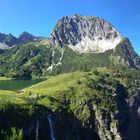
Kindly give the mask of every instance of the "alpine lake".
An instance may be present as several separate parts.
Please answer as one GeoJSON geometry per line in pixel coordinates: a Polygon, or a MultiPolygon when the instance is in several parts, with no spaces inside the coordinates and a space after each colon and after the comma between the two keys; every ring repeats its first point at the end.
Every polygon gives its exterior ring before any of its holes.
{"type": "Polygon", "coordinates": [[[40,79],[28,80],[19,80],[5,79],[0,79],[0,90],[5,90],[14,91],[18,91],[27,87],[31,86],[40,82],[44,80],[40,79]]]}

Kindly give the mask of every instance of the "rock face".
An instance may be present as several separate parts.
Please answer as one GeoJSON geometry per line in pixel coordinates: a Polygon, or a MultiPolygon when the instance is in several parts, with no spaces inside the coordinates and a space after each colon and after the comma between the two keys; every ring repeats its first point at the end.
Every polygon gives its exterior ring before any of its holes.
{"type": "Polygon", "coordinates": [[[136,52],[135,52],[134,48],[133,48],[131,43],[129,39],[127,38],[126,38],[122,40],[116,48],[114,52],[115,52],[114,59],[115,64],[119,64],[124,65],[138,69],[140,69],[140,58],[136,52]]]}
{"type": "Polygon", "coordinates": [[[113,49],[119,44],[122,39],[122,35],[114,28],[112,24],[98,17],[88,17],[77,15],[75,15],[71,17],[64,17],[58,21],[58,22],[55,28],[50,37],[52,40],[51,42],[53,46],[58,46],[62,47],[67,45],[73,50],[80,53],[86,53],[93,52],[97,53],[101,52],[105,52],[106,50],[113,49]]]}
{"type": "Polygon", "coordinates": [[[7,36],[8,35],[0,33],[0,42],[3,42],[7,36]]]}
{"type": "Polygon", "coordinates": [[[11,34],[11,33],[7,35],[5,34],[0,33],[0,48],[3,49],[7,49],[13,46],[21,43],[25,43],[31,41],[36,41],[44,38],[34,36],[31,34],[27,32],[24,32],[17,38],[11,34]]]}
{"type": "Polygon", "coordinates": [[[18,42],[17,38],[12,35],[12,34],[7,35],[5,34],[1,34],[0,32],[0,47],[1,49],[5,49],[9,47],[9,46],[13,46],[13,45],[18,43],[18,42]]]}
{"type": "Polygon", "coordinates": [[[128,117],[129,123],[125,132],[125,134],[128,140],[138,140],[140,137],[140,132],[139,134],[140,126],[140,89],[138,89],[131,92],[135,92],[135,94],[131,97],[128,99],[129,113],[128,117]]]}
{"type": "Polygon", "coordinates": [[[5,44],[8,46],[13,46],[13,45],[18,43],[18,39],[11,34],[10,34],[7,36],[6,37],[4,41],[4,45],[5,44]]]}
{"type": "MultiPolygon", "coordinates": [[[[113,58],[113,63],[118,65],[118,64],[140,69],[140,59],[139,57],[134,50],[131,43],[129,39],[125,38],[117,31],[113,25],[105,20],[98,17],[94,17],[94,16],[91,17],[76,15],[69,17],[66,16],[59,20],[50,36],[51,47],[52,46],[57,47],[64,48],[67,46],[73,50],[74,52],[82,54],[87,53],[98,54],[105,53],[109,50],[112,50],[108,59],[113,58]]],[[[110,60],[111,62],[112,64],[112,60],[110,60]]]]}
{"type": "Polygon", "coordinates": [[[24,42],[35,41],[39,39],[39,37],[36,37],[31,34],[27,32],[23,32],[20,36],[19,35],[18,42],[24,42]]]}

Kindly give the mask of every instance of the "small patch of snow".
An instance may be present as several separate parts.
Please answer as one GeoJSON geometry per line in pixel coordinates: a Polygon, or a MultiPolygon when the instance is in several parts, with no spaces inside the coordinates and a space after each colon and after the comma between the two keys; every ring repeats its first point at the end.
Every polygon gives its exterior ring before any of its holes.
{"type": "Polygon", "coordinates": [[[52,62],[51,67],[50,65],[47,69],[49,72],[50,74],[52,71],[54,66],[62,65],[61,64],[61,62],[63,57],[64,51],[62,51],[61,56],[59,59],[59,61],[56,65],[53,61],[53,58],[55,54],[55,51],[53,51],[52,56],[52,60],[51,64],[52,62]]]}
{"type": "Polygon", "coordinates": [[[46,69],[50,72],[48,73],[51,73],[53,69],[54,63],[53,59],[55,54],[55,51],[53,49],[52,56],[51,66],[50,66],[46,69]]]}
{"type": "Polygon", "coordinates": [[[55,51],[53,49],[52,56],[52,62],[51,62],[53,66],[54,62],[53,60],[55,53],[55,51]]]}
{"type": "Polygon", "coordinates": [[[62,64],[63,63],[59,62],[56,64],[57,66],[62,64]]]}
{"type": "Polygon", "coordinates": [[[62,51],[61,56],[59,60],[61,62],[63,57],[64,51],[62,51]]]}
{"type": "Polygon", "coordinates": [[[52,71],[53,67],[53,65],[49,66],[47,69],[50,73],[52,71]]]}
{"type": "Polygon", "coordinates": [[[61,65],[62,63],[61,62],[63,57],[64,51],[62,51],[61,56],[59,59],[59,62],[55,65],[61,65]]]}

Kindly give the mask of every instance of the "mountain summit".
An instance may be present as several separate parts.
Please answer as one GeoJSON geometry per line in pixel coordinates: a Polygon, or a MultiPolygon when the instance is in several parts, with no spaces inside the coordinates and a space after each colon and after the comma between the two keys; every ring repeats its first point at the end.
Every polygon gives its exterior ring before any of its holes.
{"type": "Polygon", "coordinates": [[[39,39],[39,38],[27,32],[23,32],[19,37],[19,39],[18,37],[19,42],[24,42],[35,41],[39,39]]]}
{"type": "Polygon", "coordinates": [[[44,38],[34,36],[31,34],[27,32],[23,32],[18,38],[12,35],[11,33],[7,35],[8,34],[4,34],[0,33],[0,49],[8,49],[14,46],[15,45],[28,42],[32,41],[36,41],[44,38]]]}
{"type": "Polygon", "coordinates": [[[123,38],[121,34],[117,31],[113,25],[105,20],[98,17],[90,17],[78,15],[73,15],[75,16],[68,17],[66,16],[59,20],[54,30],[51,35],[52,41],[52,45],[55,46],[62,46],[60,47],[67,45],[73,50],[80,53],[87,53],[91,52],[98,53],[105,52],[106,50],[113,49],[120,43],[123,38]]]}

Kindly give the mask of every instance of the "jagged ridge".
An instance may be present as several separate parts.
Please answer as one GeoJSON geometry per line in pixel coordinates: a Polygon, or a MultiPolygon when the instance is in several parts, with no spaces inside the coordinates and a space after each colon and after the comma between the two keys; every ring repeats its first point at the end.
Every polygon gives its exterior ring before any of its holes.
{"type": "Polygon", "coordinates": [[[37,37],[27,32],[22,32],[24,33],[20,34],[18,38],[12,35],[11,33],[7,35],[8,34],[4,34],[0,33],[0,48],[3,49],[8,49],[8,48],[21,43],[24,43],[32,41],[36,41],[41,39],[45,39],[42,37],[37,37]]]}

